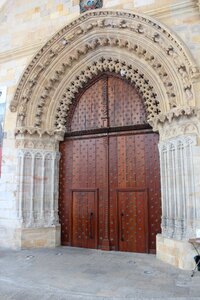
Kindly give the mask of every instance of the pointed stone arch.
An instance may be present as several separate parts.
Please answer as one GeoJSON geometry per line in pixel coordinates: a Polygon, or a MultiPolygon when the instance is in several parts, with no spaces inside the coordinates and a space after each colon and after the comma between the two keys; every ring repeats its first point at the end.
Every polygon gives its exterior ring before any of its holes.
{"type": "Polygon", "coordinates": [[[144,100],[149,109],[148,114],[148,121],[156,131],[157,123],[173,117],[183,111],[188,110],[188,107],[194,107],[196,103],[196,93],[194,82],[199,75],[198,70],[192,57],[183,42],[161,23],[147,16],[123,11],[105,10],[87,12],[58,32],[35,56],[25,71],[20,81],[13,100],[10,106],[10,110],[18,112],[17,131],[31,130],[36,129],[41,132],[54,132],[64,128],[69,106],[79,88],[83,86],[90,78],[100,72],[107,70],[118,73],[130,80],[143,95],[144,100]]]}

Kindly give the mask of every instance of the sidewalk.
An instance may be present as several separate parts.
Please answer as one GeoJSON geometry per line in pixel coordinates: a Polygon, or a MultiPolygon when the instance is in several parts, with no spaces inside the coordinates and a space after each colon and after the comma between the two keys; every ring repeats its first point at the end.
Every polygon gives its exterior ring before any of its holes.
{"type": "Polygon", "coordinates": [[[43,300],[86,299],[90,300],[95,299],[157,299],[200,299],[200,272],[196,272],[195,276],[191,278],[191,272],[179,270],[156,259],[154,255],[139,254],[120,252],[107,252],[87,249],[83,249],[64,247],[59,247],[55,249],[48,249],[13,251],[0,250],[0,300],[6,300],[10,299],[19,300],[43,300]]]}

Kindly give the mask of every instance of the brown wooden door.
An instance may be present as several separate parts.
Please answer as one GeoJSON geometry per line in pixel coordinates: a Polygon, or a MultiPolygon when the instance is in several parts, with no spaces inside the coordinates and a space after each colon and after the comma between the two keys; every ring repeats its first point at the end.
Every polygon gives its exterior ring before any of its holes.
{"type": "Polygon", "coordinates": [[[131,85],[119,78],[103,76],[88,87],[76,100],[70,112],[67,125],[68,131],[65,141],[61,143],[60,148],[61,155],[60,168],[59,213],[62,231],[62,244],[80,247],[91,248],[110,249],[123,251],[142,252],[155,252],[156,235],[160,230],[160,194],[159,161],[157,145],[158,141],[158,135],[152,132],[146,123],[146,117],[143,102],[137,92],[131,85]]]}

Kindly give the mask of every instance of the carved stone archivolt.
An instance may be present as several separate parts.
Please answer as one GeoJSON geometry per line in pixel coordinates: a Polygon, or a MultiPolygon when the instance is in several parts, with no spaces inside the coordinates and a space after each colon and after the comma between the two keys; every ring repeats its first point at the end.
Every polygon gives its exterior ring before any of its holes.
{"type": "MultiPolygon", "coordinates": [[[[139,72],[138,68],[134,68],[133,65],[127,65],[125,61],[121,61],[118,59],[114,59],[111,57],[106,58],[102,56],[99,60],[95,61],[90,65],[83,69],[69,85],[62,95],[61,99],[57,106],[56,113],[56,119],[54,124],[57,128],[61,127],[65,127],[66,121],[66,115],[72,102],[79,90],[84,87],[90,79],[102,72],[107,72],[107,71],[115,73],[126,79],[137,88],[137,89],[142,96],[145,102],[149,121],[155,117],[160,111],[158,98],[153,86],[150,81],[146,78],[144,74],[139,72]]],[[[35,126],[40,126],[41,118],[37,118],[40,113],[42,113],[42,103],[38,105],[40,110],[36,116],[36,120],[38,120],[38,123],[35,123],[35,126]]]]}
{"type": "Polygon", "coordinates": [[[18,111],[17,132],[24,128],[30,131],[35,127],[42,132],[64,131],[65,124],[69,107],[79,89],[83,87],[92,77],[98,73],[106,71],[114,72],[129,80],[139,91],[143,96],[147,109],[148,120],[155,130],[160,116],[162,121],[164,115],[175,109],[180,112],[182,107],[193,107],[196,103],[196,96],[193,84],[199,80],[199,70],[186,47],[168,28],[151,18],[141,15],[118,11],[99,10],[87,12],[57,33],[36,55],[23,74],[10,107],[11,111],[18,111]]]}

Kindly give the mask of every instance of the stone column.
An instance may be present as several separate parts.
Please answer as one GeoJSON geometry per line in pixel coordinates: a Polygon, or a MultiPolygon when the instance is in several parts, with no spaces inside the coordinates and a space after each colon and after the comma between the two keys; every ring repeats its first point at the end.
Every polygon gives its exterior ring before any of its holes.
{"type": "Polygon", "coordinates": [[[195,254],[188,240],[197,236],[197,232],[200,222],[199,206],[200,198],[198,191],[200,191],[200,146],[198,146],[198,138],[196,134],[185,134],[165,139],[159,143],[160,162],[161,174],[162,202],[162,234],[157,236],[157,257],[167,262],[184,269],[191,269],[194,263],[193,258],[195,254]]]}
{"type": "Polygon", "coordinates": [[[19,227],[18,231],[21,241],[21,248],[36,247],[53,247],[60,244],[60,227],[58,217],[58,189],[59,167],[59,161],[60,155],[58,149],[59,142],[55,136],[51,136],[45,135],[40,137],[35,134],[31,135],[19,135],[17,138],[17,157],[18,161],[17,184],[17,195],[16,199],[17,205],[17,214],[19,227]]]}
{"type": "Polygon", "coordinates": [[[194,147],[196,144],[196,137],[192,136],[180,136],[158,144],[159,145],[161,172],[162,200],[162,232],[163,236],[180,240],[187,239],[192,236],[195,236],[196,232],[195,224],[196,220],[194,212],[196,207],[196,199],[194,191],[195,187],[194,182],[194,164],[193,160],[194,154],[194,147]]]}

